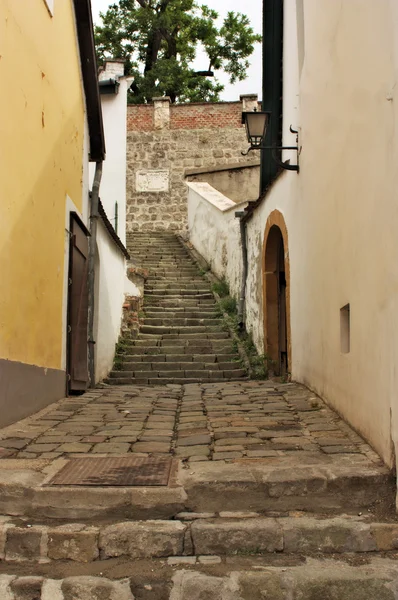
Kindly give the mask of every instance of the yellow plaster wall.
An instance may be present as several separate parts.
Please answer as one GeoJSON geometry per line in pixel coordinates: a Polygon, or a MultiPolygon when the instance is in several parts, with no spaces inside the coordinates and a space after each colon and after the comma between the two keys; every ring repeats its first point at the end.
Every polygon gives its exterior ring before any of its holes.
{"type": "Polygon", "coordinates": [[[50,16],[44,0],[0,0],[0,166],[0,358],[52,368],[61,368],[64,255],[65,203],[67,193],[80,210],[82,202],[82,169],[84,122],[84,107],[72,0],[55,0],[54,17],[50,16]]]}

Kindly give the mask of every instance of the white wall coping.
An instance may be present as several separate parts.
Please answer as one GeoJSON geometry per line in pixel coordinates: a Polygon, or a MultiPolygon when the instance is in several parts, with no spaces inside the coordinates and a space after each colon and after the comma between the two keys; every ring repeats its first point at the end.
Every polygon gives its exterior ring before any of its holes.
{"type": "Polygon", "coordinates": [[[202,197],[205,200],[214,206],[223,213],[231,209],[241,205],[243,203],[237,203],[232,200],[217,190],[206,182],[186,182],[187,186],[202,197]]]}

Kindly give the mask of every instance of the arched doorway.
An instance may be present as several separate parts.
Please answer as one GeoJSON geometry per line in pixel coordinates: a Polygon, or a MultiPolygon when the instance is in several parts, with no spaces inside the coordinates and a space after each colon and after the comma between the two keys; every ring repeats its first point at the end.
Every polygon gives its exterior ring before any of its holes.
{"type": "Polygon", "coordinates": [[[270,359],[270,370],[275,375],[285,375],[290,371],[291,357],[290,332],[290,275],[286,228],[282,214],[278,211],[273,211],[268,219],[265,233],[264,244],[263,273],[264,295],[264,338],[265,352],[270,359]]]}

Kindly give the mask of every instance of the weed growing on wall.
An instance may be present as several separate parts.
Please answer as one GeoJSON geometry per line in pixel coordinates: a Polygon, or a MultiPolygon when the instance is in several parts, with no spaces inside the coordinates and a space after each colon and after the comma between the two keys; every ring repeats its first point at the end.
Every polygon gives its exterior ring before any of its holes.
{"type": "Polygon", "coordinates": [[[212,291],[220,296],[220,298],[224,298],[228,296],[229,296],[230,292],[229,291],[229,287],[225,279],[223,279],[212,284],[212,291]]]}
{"type": "Polygon", "coordinates": [[[237,306],[236,299],[230,296],[225,297],[221,298],[216,307],[216,315],[221,316],[225,313],[231,316],[236,315],[237,311],[237,306]]]}
{"type": "Polygon", "coordinates": [[[239,349],[239,344],[242,346],[249,361],[251,368],[251,378],[260,380],[268,378],[269,367],[272,366],[272,360],[265,354],[258,354],[251,334],[242,328],[237,312],[237,304],[236,299],[230,296],[228,285],[225,281],[214,283],[212,288],[220,297],[216,309],[216,314],[223,317],[223,328],[227,331],[232,331],[235,335],[235,339],[233,343],[236,353],[239,349]],[[225,293],[228,289],[228,293],[222,295],[220,291],[225,293]]]}

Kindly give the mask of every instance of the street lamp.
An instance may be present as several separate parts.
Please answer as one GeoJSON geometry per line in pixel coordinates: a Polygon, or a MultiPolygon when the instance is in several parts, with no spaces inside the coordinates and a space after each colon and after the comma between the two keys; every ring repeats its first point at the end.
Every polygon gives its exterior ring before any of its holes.
{"type": "MultiPolygon", "coordinates": [[[[271,111],[257,111],[255,108],[253,112],[242,112],[242,124],[245,124],[247,137],[250,147],[246,152],[242,152],[242,155],[246,155],[252,150],[272,150],[272,155],[275,162],[282,168],[288,170],[293,170],[299,173],[299,163],[298,165],[299,150],[299,146],[264,146],[267,129],[271,118],[271,111]],[[289,161],[283,162],[278,158],[277,151],[280,150],[297,150],[297,165],[290,165],[289,161]]],[[[290,131],[296,135],[296,142],[298,145],[298,131],[294,130],[290,127],[290,131]]]]}

